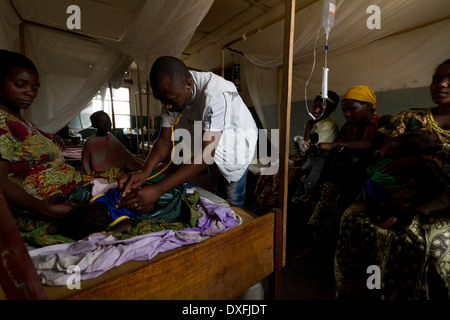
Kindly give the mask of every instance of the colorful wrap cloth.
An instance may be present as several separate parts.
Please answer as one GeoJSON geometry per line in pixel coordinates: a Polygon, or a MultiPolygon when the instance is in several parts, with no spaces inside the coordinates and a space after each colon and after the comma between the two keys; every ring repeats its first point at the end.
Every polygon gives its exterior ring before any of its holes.
{"type": "MultiPolygon", "coordinates": [[[[62,151],[52,140],[52,135],[42,131],[33,123],[19,119],[3,110],[0,110],[0,159],[8,161],[8,179],[28,193],[38,199],[53,203],[68,202],[72,193],[95,179],[103,178],[112,183],[126,174],[118,168],[109,168],[103,171],[95,171],[88,173],[79,171],[65,162],[62,151]]],[[[84,195],[78,194],[76,198],[84,199],[84,195]]]]}
{"type": "Polygon", "coordinates": [[[385,159],[379,161],[372,165],[369,165],[367,169],[367,173],[372,176],[366,182],[366,189],[368,193],[373,199],[379,203],[382,203],[390,198],[394,192],[397,192],[397,189],[401,187],[402,183],[394,177],[394,176],[382,173],[381,169],[382,169],[384,165],[391,161],[390,159],[385,159]]]}
{"type": "Polygon", "coordinates": [[[30,256],[43,283],[50,286],[65,286],[72,278],[74,273],[67,273],[75,266],[80,268],[80,280],[85,280],[96,277],[111,269],[129,261],[143,261],[150,260],[159,253],[171,250],[178,247],[197,243],[242,224],[242,220],[231,208],[216,204],[200,196],[197,208],[199,216],[196,227],[177,230],[165,230],[142,235],[123,240],[117,240],[113,235],[97,235],[72,243],[67,243],[49,246],[29,251],[30,256]]]}
{"type": "MultiPolygon", "coordinates": [[[[98,202],[106,204],[112,219],[110,227],[126,217],[132,218],[135,224],[143,220],[152,219],[163,220],[167,222],[171,222],[175,221],[179,218],[181,211],[181,200],[186,194],[186,186],[182,184],[163,194],[155,204],[155,212],[144,214],[140,211],[132,211],[125,208],[117,208],[115,207],[122,195],[122,191],[116,188],[112,188],[106,191],[106,193],[95,196],[89,201],[94,202],[98,202]]],[[[156,183],[168,176],[165,175],[158,175],[151,180],[146,182],[145,185],[156,183]]]]}

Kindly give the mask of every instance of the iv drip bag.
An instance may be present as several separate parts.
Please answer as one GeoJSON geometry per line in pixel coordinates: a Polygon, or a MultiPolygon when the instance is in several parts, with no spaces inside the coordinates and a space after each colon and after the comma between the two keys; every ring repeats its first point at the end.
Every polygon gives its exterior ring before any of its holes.
{"type": "Polygon", "coordinates": [[[336,0],[324,0],[323,3],[323,12],[322,25],[325,30],[327,38],[330,31],[334,24],[336,9],[336,0]]]}

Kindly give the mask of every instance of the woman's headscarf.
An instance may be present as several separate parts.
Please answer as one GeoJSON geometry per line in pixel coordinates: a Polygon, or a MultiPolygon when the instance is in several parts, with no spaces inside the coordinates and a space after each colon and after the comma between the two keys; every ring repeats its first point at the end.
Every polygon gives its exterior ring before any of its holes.
{"type": "Polygon", "coordinates": [[[349,99],[355,100],[363,102],[368,102],[372,104],[372,108],[374,112],[375,111],[377,106],[376,103],[376,96],[374,92],[370,87],[364,85],[360,85],[351,88],[346,92],[342,99],[342,100],[349,99]]]}

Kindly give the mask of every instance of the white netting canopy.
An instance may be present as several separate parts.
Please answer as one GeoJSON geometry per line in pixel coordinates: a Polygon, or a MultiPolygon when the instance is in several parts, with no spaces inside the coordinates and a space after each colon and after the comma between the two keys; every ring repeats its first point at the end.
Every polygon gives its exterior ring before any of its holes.
{"type": "Polygon", "coordinates": [[[20,52],[20,37],[19,26],[22,20],[26,21],[23,34],[24,52],[36,65],[39,71],[41,84],[40,92],[30,111],[30,119],[45,131],[54,132],[60,129],[80,112],[105,83],[112,82],[128,68],[132,60],[136,62],[143,75],[147,77],[154,59],[162,55],[180,56],[214,0],[101,0],[97,1],[79,0],[32,0],[0,0],[0,48],[20,52]],[[67,12],[67,8],[72,5],[79,6],[81,29],[69,29],[67,22],[74,11],[67,12]],[[74,36],[73,31],[80,34],[74,36]]]}

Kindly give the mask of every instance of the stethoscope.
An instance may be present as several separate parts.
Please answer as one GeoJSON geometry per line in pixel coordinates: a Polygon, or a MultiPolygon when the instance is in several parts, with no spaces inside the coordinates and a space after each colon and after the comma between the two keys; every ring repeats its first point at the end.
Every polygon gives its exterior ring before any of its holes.
{"type": "MultiPolygon", "coordinates": [[[[181,112],[178,116],[175,122],[172,121],[170,113],[166,110],[168,118],[168,120],[171,125],[171,132],[172,148],[171,157],[169,163],[161,170],[157,173],[151,176],[146,179],[148,181],[164,172],[171,164],[173,159],[175,148],[174,130],[174,126],[177,125],[182,115],[181,112]]],[[[191,90],[191,98],[193,97],[194,93],[191,87],[188,88],[191,90]]]]}
{"type": "Polygon", "coordinates": [[[175,148],[174,130],[174,126],[177,125],[182,115],[181,112],[178,116],[175,122],[172,122],[170,114],[167,112],[169,122],[171,125],[171,132],[172,148],[171,157],[169,163],[162,169],[157,173],[151,176],[146,179],[148,181],[164,172],[171,164],[173,159],[175,148]]]}

